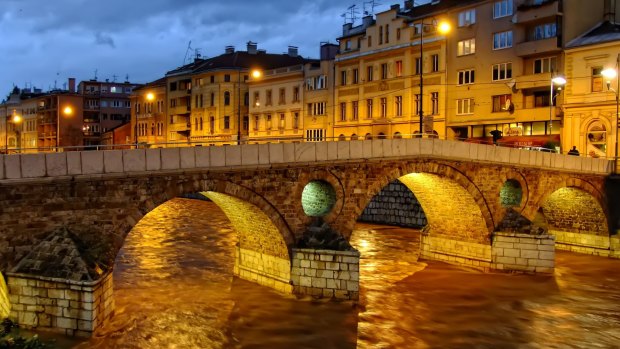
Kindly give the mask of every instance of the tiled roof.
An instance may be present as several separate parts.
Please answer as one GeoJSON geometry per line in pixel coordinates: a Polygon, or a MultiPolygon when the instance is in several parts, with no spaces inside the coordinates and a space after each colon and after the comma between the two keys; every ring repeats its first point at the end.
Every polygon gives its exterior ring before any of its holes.
{"type": "Polygon", "coordinates": [[[613,23],[608,21],[604,22],[600,23],[592,29],[566,44],[566,48],[571,48],[604,43],[614,41],[620,41],[620,24],[613,23]]]}

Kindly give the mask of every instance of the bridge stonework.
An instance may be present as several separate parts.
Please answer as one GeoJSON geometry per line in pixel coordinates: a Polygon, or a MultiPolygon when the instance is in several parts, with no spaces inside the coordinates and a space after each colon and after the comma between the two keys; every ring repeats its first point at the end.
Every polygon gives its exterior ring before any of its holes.
{"type": "MultiPolygon", "coordinates": [[[[549,231],[599,237],[608,241],[607,255],[614,256],[620,244],[602,230],[607,211],[603,186],[609,165],[607,161],[457,142],[421,139],[316,143],[248,145],[233,147],[203,147],[1,156],[0,162],[0,272],[11,282],[10,272],[36,245],[61,228],[70,231],[85,261],[99,267],[103,276],[111,273],[115,257],[132,227],[151,210],[170,199],[190,193],[203,192],[224,210],[240,237],[236,252],[235,274],[282,291],[354,299],[358,296],[358,275],[342,269],[331,269],[321,263],[321,258],[340,260],[346,257],[319,257],[324,254],[298,250],[298,242],[313,220],[302,211],[301,198],[305,185],[319,179],[332,185],[336,193],[334,208],[322,219],[346,239],[350,238],[357,220],[376,194],[397,178],[414,192],[428,220],[421,252],[423,257],[488,269],[550,272],[553,267],[549,246],[554,237],[536,236],[531,244],[523,232],[499,232],[500,224],[512,209],[529,221],[538,221],[540,214],[547,215],[549,231]],[[519,182],[523,192],[520,204],[510,208],[501,205],[500,192],[507,179],[519,182]],[[590,207],[581,207],[583,213],[569,223],[565,218],[576,212],[567,199],[555,198],[555,192],[568,187],[590,207]],[[318,258],[315,264],[298,258],[302,254],[318,258]]],[[[11,309],[12,317],[19,318],[18,310],[11,309]]]]}

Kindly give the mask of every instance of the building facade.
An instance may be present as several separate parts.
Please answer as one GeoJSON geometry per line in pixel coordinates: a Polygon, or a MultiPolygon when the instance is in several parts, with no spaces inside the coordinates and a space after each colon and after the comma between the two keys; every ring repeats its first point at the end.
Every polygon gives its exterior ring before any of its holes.
{"type": "Polygon", "coordinates": [[[140,144],[148,144],[154,147],[165,147],[168,140],[167,136],[169,123],[168,112],[168,103],[166,78],[162,78],[133,89],[130,97],[131,105],[130,143],[140,144]]]}

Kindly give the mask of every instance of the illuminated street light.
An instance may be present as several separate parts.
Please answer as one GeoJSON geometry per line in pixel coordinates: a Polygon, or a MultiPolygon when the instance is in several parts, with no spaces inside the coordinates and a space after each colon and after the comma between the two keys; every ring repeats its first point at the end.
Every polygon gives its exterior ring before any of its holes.
{"type": "Polygon", "coordinates": [[[443,21],[437,22],[434,18],[431,23],[424,23],[423,19],[420,28],[420,88],[419,111],[418,109],[419,117],[419,131],[421,138],[424,132],[423,127],[423,105],[424,95],[423,90],[424,86],[423,84],[424,62],[424,53],[423,49],[424,43],[424,27],[429,26],[434,27],[441,34],[445,34],[449,33],[451,29],[451,25],[447,22],[443,21]]]}
{"type": "Polygon", "coordinates": [[[149,101],[153,101],[155,99],[155,95],[153,93],[149,92],[148,94],[147,92],[146,99],[149,101]]]}
{"type": "Polygon", "coordinates": [[[619,65],[620,65],[620,54],[618,54],[615,68],[607,68],[600,73],[607,79],[606,83],[608,91],[613,91],[615,95],[616,99],[616,115],[615,140],[615,144],[614,165],[612,170],[614,174],[617,173],[618,159],[618,115],[620,112],[620,97],[619,93],[620,89],[620,79],[616,79],[617,83],[616,89],[611,88],[611,79],[617,78],[619,65]]]}
{"type": "Polygon", "coordinates": [[[73,114],[73,108],[70,106],[68,106],[63,109],[63,113],[68,116],[73,114]]]}
{"type": "Polygon", "coordinates": [[[255,79],[261,78],[262,76],[262,72],[259,70],[256,69],[252,71],[252,77],[255,79]]]}
{"type": "MultiPolygon", "coordinates": [[[[7,116],[5,119],[5,154],[8,154],[8,127],[9,119],[7,116]]],[[[15,125],[21,123],[22,119],[21,115],[16,114],[16,110],[14,108],[12,117],[10,118],[12,123],[15,125]]],[[[16,138],[16,143],[17,143],[17,139],[16,138]]],[[[16,145],[17,148],[17,144],[16,145]]]]}
{"type": "MultiPolygon", "coordinates": [[[[237,86],[238,94],[238,105],[237,126],[238,130],[237,135],[237,145],[241,145],[241,95],[240,97],[241,89],[241,70],[239,67],[238,74],[238,82],[237,86]]],[[[262,71],[257,69],[253,69],[251,72],[251,75],[253,79],[260,79],[262,76],[262,71]]]]}
{"type": "Polygon", "coordinates": [[[554,85],[558,86],[562,86],[566,84],[567,80],[562,76],[558,76],[551,79],[550,88],[550,102],[549,100],[550,105],[549,107],[550,109],[549,114],[549,134],[551,137],[552,129],[552,119],[553,113],[554,85]]]}

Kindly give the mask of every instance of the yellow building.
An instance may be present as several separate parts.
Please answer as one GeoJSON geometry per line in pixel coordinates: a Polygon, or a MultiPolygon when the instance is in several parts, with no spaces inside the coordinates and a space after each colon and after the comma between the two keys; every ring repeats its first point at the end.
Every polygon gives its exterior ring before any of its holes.
{"type": "Polygon", "coordinates": [[[162,78],[140,87],[134,88],[131,97],[131,135],[132,143],[143,144],[148,144],[153,147],[165,147],[167,140],[167,126],[168,128],[167,106],[168,100],[167,95],[166,78],[162,78]]]}
{"type": "Polygon", "coordinates": [[[303,103],[303,128],[304,140],[309,142],[339,139],[335,132],[335,121],[336,109],[334,101],[335,94],[334,77],[335,57],[338,52],[339,46],[334,44],[324,43],[321,46],[320,61],[306,64],[304,68],[304,74],[303,103]]]}
{"type": "Polygon", "coordinates": [[[565,53],[567,85],[565,91],[564,116],[562,144],[564,150],[568,150],[574,146],[584,155],[599,157],[616,157],[616,148],[618,124],[616,94],[618,90],[618,82],[617,73],[620,50],[620,26],[609,21],[605,21],[576,39],[568,43],[565,53]],[[603,72],[609,68],[617,77],[605,77],[603,72]]]}
{"type": "MultiPolygon", "coordinates": [[[[409,137],[421,130],[428,134],[437,134],[443,138],[445,127],[445,120],[444,116],[446,63],[445,58],[445,37],[439,34],[435,22],[423,21],[430,8],[426,6],[417,6],[414,10],[412,1],[406,1],[403,11],[398,4],[391,6],[390,10],[377,14],[375,19],[371,16],[363,17],[361,25],[355,27],[350,23],[343,25],[343,35],[339,38],[340,52],[336,59],[336,97],[334,134],[346,139],[398,137],[409,137]],[[420,96],[420,75],[424,78],[424,96],[420,96]],[[422,38],[424,40],[423,51],[424,57],[421,58],[420,49],[422,38]],[[423,121],[420,117],[419,108],[423,109],[423,121]]],[[[441,21],[442,17],[439,13],[436,20],[441,21]]]]}

